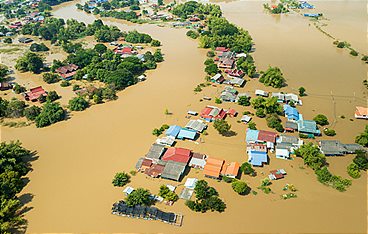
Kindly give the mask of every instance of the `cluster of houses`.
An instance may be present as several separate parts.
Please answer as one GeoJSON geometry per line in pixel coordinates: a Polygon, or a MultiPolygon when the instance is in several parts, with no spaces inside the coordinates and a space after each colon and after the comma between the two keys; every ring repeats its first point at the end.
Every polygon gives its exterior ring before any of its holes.
{"type": "Polygon", "coordinates": [[[166,147],[165,145],[154,143],[147,154],[143,157],[139,159],[136,165],[137,170],[145,174],[154,178],[160,177],[165,179],[177,181],[181,181],[182,177],[188,172],[189,168],[194,168],[203,170],[204,176],[215,179],[219,179],[223,176],[234,178],[238,176],[240,166],[238,162],[227,162],[221,159],[211,158],[204,154],[193,152],[188,149],[176,147],[166,147]]]}

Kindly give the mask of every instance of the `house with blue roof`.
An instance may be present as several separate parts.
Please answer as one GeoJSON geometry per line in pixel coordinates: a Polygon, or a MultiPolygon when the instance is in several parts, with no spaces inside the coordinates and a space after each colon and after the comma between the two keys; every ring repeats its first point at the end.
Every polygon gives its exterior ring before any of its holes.
{"type": "Polygon", "coordinates": [[[197,136],[197,131],[185,128],[182,128],[179,132],[177,136],[177,138],[182,140],[186,139],[195,140],[195,139],[197,136]]]}
{"type": "Polygon", "coordinates": [[[247,144],[252,143],[256,143],[258,140],[259,130],[254,130],[247,128],[246,131],[246,140],[247,144]]]}
{"type": "Polygon", "coordinates": [[[300,115],[300,119],[297,122],[298,127],[298,131],[301,133],[317,135],[321,135],[321,133],[317,126],[316,122],[311,120],[304,120],[302,117],[302,115],[300,115]]]}
{"type": "Polygon", "coordinates": [[[179,133],[182,128],[181,127],[176,125],[173,125],[171,126],[167,129],[165,133],[167,137],[168,136],[171,136],[175,138],[177,137],[179,133]]]}
{"type": "Polygon", "coordinates": [[[268,157],[267,152],[257,151],[255,151],[251,150],[253,151],[248,151],[248,161],[251,165],[256,166],[263,166],[264,163],[268,164],[268,157]]]}
{"type": "Polygon", "coordinates": [[[283,107],[285,115],[285,118],[286,116],[288,120],[293,120],[298,121],[299,119],[299,113],[297,109],[287,104],[286,103],[283,107]]]}

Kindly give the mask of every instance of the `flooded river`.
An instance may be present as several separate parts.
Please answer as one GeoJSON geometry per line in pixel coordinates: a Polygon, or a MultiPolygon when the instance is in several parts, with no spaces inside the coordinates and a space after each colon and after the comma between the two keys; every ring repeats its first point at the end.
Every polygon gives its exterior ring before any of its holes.
{"type": "MultiPolygon", "coordinates": [[[[161,209],[184,213],[184,225],[180,228],[157,222],[117,217],[109,213],[112,203],[123,198],[122,189],[112,187],[111,180],[116,171],[132,171],[137,159],[146,153],[155,137],[150,134],[152,130],[164,123],[184,125],[186,111],[190,109],[198,111],[205,105],[215,103],[198,101],[204,95],[215,96],[221,88],[208,87],[201,93],[195,95],[192,89],[204,79],[203,64],[206,52],[198,47],[197,42],[186,37],[185,30],[180,30],[158,27],[154,25],[127,25],[123,21],[104,19],[105,24],[115,25],[124,30],[136,29],[149,34],[161,41],[165,60],[155,71],[149,71],[147,81],[120,92],[118,100],[101,105],[94,106],[81,113],[73,112],[71,119],[43,129],[37,129],[33,126],[18,129],[2,128],[2,140],[20,139],[28,149],[36,150],[39,157],[33,164],[33,171],[29,174],[30,182],[23,192],[34,196],[26,206],[33,207],[25,216],[29,223],[27,233],[51,232],[90,233],[253,233],[305,233],[309,232],[344,233],[365,233],[367,229],[367,185],[366,174],[354,182],[347,192],[340,193],[319,183],[310,169],[303,169],[301,160],[286,161],[271,159],[271,165],[257,169],[259,177],[242,177],[253,189],[259,192],[257,196],[251,195],[241,197],[234,193],[229,184],[208,180],[218,191],[227,204],[227,210],[223,214],[216,213],[196,214],[187,209],[182,200],[172,206],[159,205],[161,209]],[[274,182],[271,187],[275,194],[266,195],[256,188],[270,169],[284,168],[288,173],[286,179],[274,182]],[[281,189],[287,183],[292,183],[298,188],[298,199],[280,200],[281,189]],[[166,108],[174,115],[163,115],[166,108]]],[[[307,20],[295,15],[276,17],[263,13],[262,2],[242,2],[220,3],[227,19],[249,30],[256,44],[255,58],[258,68],[265,69],[269,65],[275,65],[282,68],[288,83],[284,91],[292,91],[303,85],[307,90],[308,97],[303,98],[304,105],[300,109],[307,119],[319,113],[327,114],[337,132],[337,138],[347,143],[353,142],[354,138],[364,127],[365,121],[352,121],[355,105],[366,105],[366,98],[362,84],[366,76],[366,68],[358,58],[353,58],[346,52],[341,52],[334,47],[331,40],[308,24],[307,20]]],[[[203,143],[179,142],[178,146],[187,147],[214,157],[243,162],[247,159],[245,152],[245,127],[234,119],[228,119],[237,135],[230,137],[220,137],[211,126],[208,131],[209,135],[203,137],[203,143]]],[[[53,15],[66,19],[73,18],[90,24],[95,17],[76,10],[75,3],[64,4],[55,11],[53,15]]],[[[131,186],[148,188],[156,194],[161,184],[183,185],[160,179],[153,180],[140,174],[132,177],[131,186]]],[[[346,166],[352,161],[352,156],[328,159],[332,172],[347,177],[346,166]]],[[[249,81],[243,91],[250,91],[262,87],[258,81],[249,81]]],[[[234,104],[222,104],[223,108],[234,107],[240,112],[252,109],[240,107],[234,104]]],[[[255,120],[259,129],[266,128],[265,120],[255,120]]],[[[192,170],[188,176],[202,178],[202,173],[192,170]]],[[[360,10],[360,5],[353,3],[355,12],[360,10]]],[[[332,8],[342,2],[330,3],[332,8]]],[[[357,47],[361,41],[357,39],[357,47]]]]}

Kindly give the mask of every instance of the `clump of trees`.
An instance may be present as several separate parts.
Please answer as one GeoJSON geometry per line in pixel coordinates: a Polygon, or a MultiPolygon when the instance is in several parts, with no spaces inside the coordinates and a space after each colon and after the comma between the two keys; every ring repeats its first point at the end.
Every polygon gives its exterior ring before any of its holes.
{"type": "Polygon", "coordinates": [[[305,96],[306,96],[306,92],[305,94],[306,90],[304,87],[299,87],[298,92],[299,90],[299,96],[302,96],[300,97],[305,96]]]}
{"type": "Polygon", "coordinates": [[[199,33],[193,30],[189,30],[188,32],[187,30],[186,36],[187,36],[193,39],[197,39],[199,37],[199,33]]]}
{"type": "Polygon", "coordinates": [[[319,114],[312,119],[319,125],[324,126],[329,124],[328,118],[324,115],[323,114],[319,114]]]}
{"type": "Polygon", "coordinates": [[[7,76],[9,72],[9,68],[5,65],[4,64],[0,64],[0,81],[3,81],[6,76],[7,76]]]}
{"type": "Polygon", "coordinates": [[[30,50],[33,52],[40,52],[49,51],[49,48],[43,43],[37,44],[39,43],[34,43],[30,46],[30,50]]]}
{"type": "Polygon", "coordinates": [[[17,230],[22,228],[26,224],[26,220],[23,217],[21,211],[23,206],[17,194],[20,193],[26,184],[24,178],[31,169],[31,165],[29,161],[32,157],[32,153],[20,145],[22,144],[18,141],[9,143],[3,142],[0,143],[0,182],[1,186],[0,193],[1,200],[0,213],[0,225],[1,233],[13,233],[17,230]]]}
{"type": "Polygon", "coordinates": [[[127,196],[126,201],[127,206],[132,207],[139,205],[150,206],[152,203],[152,201],[150,197],[151,194],[150,194],[149,190],[141,188],[139,188],[135,190],[127,196]]]}
{"type": "Polygon", "coordinates": [[[43,79],[46,83],[50,84],[58,82],[60,79],[59,75],[54,73],[51,73],[47,72],[49,73],[44,73],[43,75],[43,79]]]}
{"type": "Polygon", "coordinates": [[[252,167],[250,163],[246,162],[242,164],[240,168],[240,171],[246,175],[256,176],[254,175],[256,175],[255,171],[252,167]]]}
{"type": "Polygon", "coordinates": [[[368,124],[367,126],[366,124],[365,129],[360,135],[356,136],[355,141],[357,143],[365,147],[368,147],[368,124]]]}
{"type": "Polygon", "coordinates": [[[69,109],[73,111],[82,111],[89,107],[89,102],[82,97],[80,96],[74,98],[70,100],[69,101],[69,109]]]}
{"type": "Polygon", "coordinates": [[[204,62],[205,66],[205,71],[207,74],[212,76],[218,73],[219,71],[219,70],[213,59],[210,58],[208,59],[204,62]]]}
{"type": "Polygon", "coordinates": [[[43,67],[43,58],[35,53],[29,52],[23,56],[17,59],[15,67],[18,71],[25,72],[29,71],[35,73],[40,73],[43,67]]]}
{"type": "Polygon", "coordinates": [[[225,120],[221,119],[216,119],[218,120],[215,120],[213,125],[215,129],[220,133],[218,134],[225,135],[228,133],[229,133],[230,129],[231,129],[231,125],[225,120]]]}
{"type": "Polygon", "coordinates": [[[194,191],[196,195],[196,200],[194,201],[188,200],[185,204],[192,210],[196,212],[201,212],[203,213],[209,210],[211,211],[215,211],[222,212],[226,209],[226,204],[218,197],[218,193],[214,188],[209,186],[207,182],[204,180],[199,180],[196,184],[194,191]]]}
{"type": "Polygon", "coordinates": [[[340,176],[332,175],[328,169],[326,165],[326,159],[324,155],[320,151],[318,147],[312,143],[307,144],[303,145],[295,151],[296,156],[303,158],[304,164],[308,166],[314,170],[317,177],[318,181],[324,184],[332,187],[340,191],[345,191],[347,187],[351,186],[351,180],[345,179],[340,176]]]}
{"type": "Polygon", "coordinates": [[[244,106],[250,106],[251,102],[250,104],[250,97],[245,96],[241,96],[240,98],[239,96],[238,103],[239,105],[244,106]]]}
{"type": "Polygon", "coordinates": [[[198,15],[200,16],[198,17],[203,19],[206,15],[211,16],[220,17],[222,14],[220,7],[216,5],[212,4],[202,4],[195,1],[188,1],[188,2],[181,4],[176,5],[173,9],[172,12],[173,14],[182,18],[183,19],[187,19],[189,16],[194,14],[198,15]]]}
{"type": "Polygon", "coordinates": [[[268,115],[266,119],[267,123],[267,126],[271,128],[275,129],[279,132],[284,132],[284,128],[283,128],[281,119],[280,118],[277,114],[273,113],[273,114],[268,115]]]}
{"type": "Polygon", "coordinates": [[[176,201],[179,199],[178,195],[174,192],[169,189],[166,185],[161,185],[163,186],[160,186],[159,194],[158,195],[162,197],[167,201],[175,202],[176,201]]]}
{"type": "Polygon", "coordinates": [[[65,119],[65,111],[60,105],[60,103],[56,102],[46,102],[43,106],[41,111],[39,115],[35,118],[36,127],[41,128],[41,127],[45,127],[65,119]]]}
{"type": "Polygon", "coordinates": [[[326,136],[335,136],[336,135],[336,131],[332,129],[328,128],[325,128],[323,131],[326,136]]]}
{"type": "Polygon", "coordinates": [[[244,195],[248,193],[250,189],[248,185],[244,182],[239,180],[236,180],[232,182],[232,186],[233,190],[239,194],[240,195],[244,195]]]}
{"type": "Polygon", "coordinates": [[[117,173],[116,173],[113,179],[112,183],[113,185],[118,187],[122,187],[129,183],[130,182],[130,178],[131,178],[129,174],[124,172],[119,172],[117,173]]]}
{"type": "Polygon", "coordinates": [[[356,153],[356,155],[352,163],[348,165],[347,170],[348,174],[353,178],[355,179],[360,177],[361,175],[361,171],[366,171],[368,168],[368,154],[367,152],[362,150],[358,150],[356,153]]]}
{"type": "Polygon", "coordinates": [[[276,67],[269,67],[266,71],[262,72],[261,71],[261,76],[259,79],[259,81],[267,86],[270,86],[276,88],[282,88],[285,84],[285,80],[281,71],[280,68],[276,67]]]}
{"type": "Polygon", "coordinates": [[[152,41],[152,37],[150,35],[143,33],[139,33],[138,31],[134,30],[135,31],[130,31],[125,35],[125,41],[132,43],[151,43],[152,41]]]}
{"type": "Polygon", "coordinates": [[[255,76],[256,72],[256,66],[255,66],[253,57],[249,54],[246,55],[248,56],[239,58],[236,62],[237,68],[241,70],[247,74],[251,78],[255,76]]]}
{"type": "Polygon", "coordinates": [[[152,134],[158,137],[159,136],[166,130],[170,127],[168,126],[170,125],[164,124],[159,128],[157,128],[153,129],[152,134]]]}
{"type": "Polygon", "coordinates": [[[260,117],[261,118],[265,117],[268,114],[274,114],[282,115],[283,113],[283,109],[281,105],[277,102],[277,97],[264,98],[262,97],[258,97],[251,100],[251,104],[254,109],[256,109],[256,116],[260,117]]]}

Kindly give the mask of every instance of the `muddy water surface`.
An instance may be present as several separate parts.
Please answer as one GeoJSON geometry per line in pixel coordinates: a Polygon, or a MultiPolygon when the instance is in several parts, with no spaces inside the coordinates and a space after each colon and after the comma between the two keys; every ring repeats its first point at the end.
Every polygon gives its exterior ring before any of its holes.
{"type": "MultiPolygon", "coordinates": [[[[38,151],[39,159],[33,163],[34,170],[29,174],[31,182],[25,189],[25,193],[34,194],[34,199],[26,205],[34,208],[25,215],[29,222],[28,232],[88,232],[191,233],[244,233],[249,232],[276,233],[297,232],[366,233],[366,175],[353,182],[353,186],[345,193],[340,193],[317,182],[311,170],[303,169],[301,160],[285,161],[271,158],[271,165],[256,170],[259,176],[254,178],[242,177],[259,194],[240,197],[233,192],[229,184],[208,180],[218,191],[227,204],[227,210],[224,214],[215,213],[197,214],[188,210],[181,201],[171,207],[160,205],[162,209],[184,213],[184,225],[180,228],[157,222],[123,218],[110,215],[111,203],[123,198],[122,189],[112,187],[111,180],[115,172],[132,170],[137,159],[146,153],[150,145],[155,139],[151,134],[152,129],[164,123],[185,125],[185,114],[188,109],[199,111],[206,104],[215,104],[212,102],[198,102],[203,95],[213,96],[221,91],[221,87],[206,87],[202,93],[194,95],[193,88],[204,79],[203,64],[206,52],[197,48],[197,42],[186,38],[185,31],[158,27],[154,25],[128,26],[121,21],[103,19],[106,23],[116,25],[123,30],[137,29],[150,34],[162,42],[166,61],[155,70],[148,73],[148,80],[121,92],[117,101],[95,106],[81,113],[73,112],[71,119],[43,129],[37,129],[33,126],[19,129],[2,128],[2,140],[20,139],[27,148],[38,151]],[[286,179],[274,182],[271,187],[275,194],[265,195],[256,188],[269,170],[283,167],[288,173],[286,179]],[[298,198],[286,201],[280,200],[281,189],[287,183],[293,183],[298,189],[298,198]],[[174,114],[168,116],[164,115],[165,107],[174,114]]],[[[334,114],[330,90],[334,95],[349,96],[355,91],[357,98],[336,99],[336,115],[345,114],[347,118],[336,123],[338,138],[350,142],[363,127],[363,122],[349,121],[355,104],[363,99],[361,83],[366,68],[354,59],[332,47],[330,41],[322,36],[303,20],[293,16],[278,19],[262,13],[261,4],[242,2],[222,5],[226,18],[249,30],[256,42],[255,59],[262,70],[270,64],[280,66],[288,79],[289,86],[284,90],[291,90],[303,85],[312,94],[303,100],[305,104],[301,109],[308,119],[318,112],[326,113],[332,118],[334,114]]],[[[210,125],[208,135],[201,138],[203,143],[179,142],[178,146],[187,147],[214,157],[242,162],[246,160],[244,139],[245,126],[229,118],[236,135],[231,137],[220,137],[210,125]]],[[[95,20],[93,16],[77,11],[73,4],[64,4],[54,14],[65,19],[72,18],[89,23],[95,20]]],[[[161,183],[179,185],[178,192],[183,184],[158,179],[154,180],[138,174],[132,180],[132,187],[146,187],[156,194],[161,183]]],[[[345,167],[351,162],[352,156],[328,159],[332,171],[346,177],[345,167]]],[[[260,86],[258,81],[249,81],[243,91],[251,91],[260,86]]],[[[240,112],[251,108],[241,108],[234,104],[222,104],[223,108],[234,107],[240,112]]],[[[266,129],[265,120],[255,120],[259,129],[266,129]]],[[[192,169],[190,176],[202,178],[202,173],[192,169]]]]}

